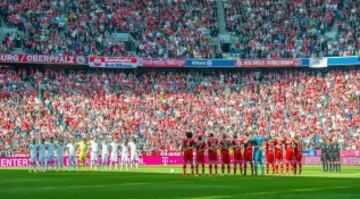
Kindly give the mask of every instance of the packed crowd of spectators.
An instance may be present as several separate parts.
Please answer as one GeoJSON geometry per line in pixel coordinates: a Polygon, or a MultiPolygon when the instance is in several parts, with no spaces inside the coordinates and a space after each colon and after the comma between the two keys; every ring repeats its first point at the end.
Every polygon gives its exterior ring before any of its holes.
{"type": "Polygon", "coordinates": [[[179,150],[179,141],[186,131],[192,131],[197,135],[207,135],[212,132],[219,136],[224,133],[231,135],[258,132],[264,135],[301,135],[305,143],[307,149],[314,149],[322,136],[337,138],[344,149],[360,149],[360,69],[315,71],[311,70],[251,71],[190,71],[186,72],[172,71],[136,71],[132,72],[101,70],[48,70],[0,69],[0,139],[2,150],[22,151],[26,143],[33,138],[42,138],[59,137],[63,138],[82,137],[90,138],[95,135],[106,137],[135,137],[141,143],[141,149],[148,150],[156,148],[171,150],[179,150]]]}
{"type": "Polygon", "coordinates": [[[226,11],[227,30],[237,36],[238,40],[232,47],[232,52],[234,56],[245,58],[258,58],[281,57],[285,58],[314,56],[318,57],[329,56],[339,56],[360,55],[360,8],[360,1],[346,0],[310,0],[308,1],[298,0],[223,0],[226,11]]]}
{"type": "MultiPolygon", "coordinates": [[[[115,40],[112,33],[129,33],[135,40],[135,53],[141,57],[163,57],[176,58],[180,57],[215,58],[221,57],[221,52],[211,40],[218,35],[219,29],[216,3],[212,0],[88,0],[51,0],[47,1],[37,0],[20,1],[14,0],[0,1],[0,21],[20,30],[16,33],[8,33],[2,40],[0,47],[0,52],[12,52],[16,48],[22,48],[26,53],[48,54],[85,55],[94,54],[110,56],[131,56],[128,43],[115,40]]],[[[360,55],[360,2],[351,0],[313,0],[309,1],[293,0],[223,0],[226,14],[227,31],[234,34],[237,41],[232,44],[231,51],[233,56],[245,58],[291,57],[328,56],[337,56],[360,55]]]]}
{"type": "Polygon", "coordinates": [[[94,54],[112,56],[131,56],[124,42],[116,42],[111,35],[118,32],[130,33],[136,42],[136,51],[138,56],[145,57],[200,57],[207,58],[215,55],[217,49],[211,48],[210,38],[217,35],[218,29],[216,17],[216,7],[213,1],[203,0],[78,0],[51,0],[47,1],[39,0],[18,1],[14,0],[0,1],[0,17],[10,25],[16,27],[25,34],[21,36],[19,41],[15,42],[16,38],[8,34],[2,43],[1,49],[7,49],[10,53],[13,48],[19,47],[24,49],[26,53],[47,54],[85,55],[94,54]]]}

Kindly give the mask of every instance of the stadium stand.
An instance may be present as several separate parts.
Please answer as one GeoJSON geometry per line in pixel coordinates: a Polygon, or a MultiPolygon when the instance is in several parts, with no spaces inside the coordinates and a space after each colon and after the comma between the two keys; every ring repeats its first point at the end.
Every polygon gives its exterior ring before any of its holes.
{"type": "MultiPolygon", "coordinates": [[[[173,72],[159,71],[145,72],[140,70],[135,72],[90,70],[52,70],[35,69],[0,69],[0,151],[8,154],[15,151],[21,152],[31,137],[60,137],[89,136],[93,134],[137,136],[141,141],[143,149],[161,148],[166,149],[178,149],[177,135],[188,130],[201,134],[226,132],[230,134],[259,131],[264,134],[298,134],[304,137],[308,149],[314,148],[322,135],[338,137],[344,149],[359,149],[359,122],[360,72],[356,69],[330,70],[228,71],[207,71],[173,72]]],[[[219,46],[220,35],[231,34],[230,56],[236,58],[290,58],[360,55],[360,1],[344,0],[314,0],[310,1],[292,0],[110,0],[30,0],[26,1],[5,0],[0,2],[0,53],[17,53],[51,55],[97,55],[123,57],[133,56],[147,58],[222,58],[224,54],[219,46]],[[113,34],[128,33],[135,41],[135,49],[131,49],[128,42],[114,40],[113,34]]]]}
{"type": "Polygon", "coordinates": [[[0,52],[13,52],[15,48],[26,53],[45,54],[86,55],[93,54],[111,56],[129,56],[135,54],[140,57],[167,58],[189,57],[204,58],[217,58],[222,57],[221,48],[214,42],[219,40],[219,27],[227,26],[225,34],[230,33],[234,39],[231,43],[231,56],[244,58],[311,57],[360,55],[360,20],[359,1],[345,0],[316,0],[312,1],[290,0],[254,0],[222,0],[220,4],[212,0],[123,0],[119,1],[81,0],[77,1],[63,0],[40,1],[36,0],[25,1],[8,0],[0,2],[0,20],[3,27],[18,28],[17,32],[7,33],[2,39],[0,52]],[[127,43],[115,41],[111,36],[116,33],[129,33],[134,38],[136,48],[133,53],[127,43]],[[217,13],[219,7],[225,10],[226,14],[220,19],[217,13]]]}
{"type": "Polygon", "coordinates": [[[284,58],[301,57],[347,56],[360,54],[360,32],[359,28],[360,18],[360,10],[355,8],[360,7],[360,1],[344,0],[316,0],[312,1],[292,0],[256,0],[252,1],[248,0],[223,0],[226,13],[227,29],[239,38],[232,47],[233,56],[244,58],[273,58],[280,57],[284,58]]]}
{"type": "Polygon", "coordinates": [[[213,2],[204,0],[195,0],[191,1],[181,0],[176,1],[156,0],[147,1],[142,0],[124,1],[83,0],[75,1],[66,0],[62,1],[43,1],[39,0],[23,1],[8,1],[1,2],[0,7],[1,12],[0,16],[4,21],[8,21],[8,25],[18,28],[25,36],[21,37],[10,34],[5,36],[1,49],[10,52],[15,48],[23,48],[26,53],[47,54],[84,55],[93,54],[111,56],[129,56],[130,53],[123,42],[115,42],[111,37],[112,33],[121,32],[130,33],[136,41],[136,51],[139,56],[146,57],[191,57],[195,55],[207,58],[216,53],[210,44],[212,36],[216,36],[218,31],[216,20],[216,8],[213,2]]]}
{"type": "Polygon", "coordinates": [[[232,134],[237,133],[242,134],[257,131],[265,135],[301,135],[304,139],[307,149],[315,149],[322,136],[338,137],[343,149],[359,149],[359,123],[360,71],[355,69],[315,71],[310,70],[256,71],[191,71],[187,72],[143,71],[126,72],[115,70],[50,70],[0,69],[0,138],[1,146],[8,150],[21,152],[30,138],[47,138],[55,136],[66,137],[90,137],[94,134],[108,136],[137,137],[141,144],[142,149],[147,150],[158,147],[163,150],[179,149],[178,136],[189,129],[199,135],[213,132],[217,135],[224,133],[232,134]]]}

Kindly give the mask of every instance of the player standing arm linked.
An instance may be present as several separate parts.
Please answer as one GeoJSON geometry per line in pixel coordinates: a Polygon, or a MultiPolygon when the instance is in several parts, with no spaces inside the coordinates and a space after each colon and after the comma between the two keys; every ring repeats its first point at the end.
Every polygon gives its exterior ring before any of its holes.
{"type": "Polygon", "coordinates": [[[121,166],[120,170],[123,170],[124,165],[125,167],[126,172],[128,169],[128,142],[126,139],[121,145],[121,166]]]}
{"type": "Polygon", "coordinates": [[[195,146],[195,143],[192,137],[194,137],[193,136],[192,132],[188,132],[186,133],[186,137],[183,141],[182,149],[184,161],[183,168],[183,175],[186,175],[186,170],[187,164],[189,164],[191,168],[191,175],[194,175],[194,171],[193,156],[193,150],[195,146]]]}
{"type": "Polygon", "coordinates": [[[28,147],[30,154],[30,165],[29,170],[30,174],[32,172],[36,172],[37,170],[37,158],[38,146],[35,139],[33,139],[31,145],[30,143],[28,147]]]}
{"type": "Polygon", "coordinates": [[[45,139],[41,139],[41,141],[39,145],[38,146],[38,159],[40,167],[40,170],[43,172],[45,172],[46,164],[46,148],[45,139]]]}
{"type": "Polygon", "coordinates": [[[198,176],[199,172],[199,165],[201,165],[202,169],[202,173],[204,176],[205,170],[205,156],[206,144],[203,140],[202,136],[199,136],[198,138],[198,142],[196,144],[196,164],[195,169],[196,167],[196,173],[198,176]]]}
{"type": "Polygon", "coordinates": [[[94,139],[90,141],[90,167],[91,169],[95,169],[95,170],[97,169],[98,155],[99,149],[99,145],[97,137],[94,138],[94,139]]]}
{"type": "Polygon", "coordinates": [[[298,137],[300,136],[295,136],[295,150],[294,154],[295,158],[294,169],[294,175],[296,175],[297,173],[297,168],[299,169],[299,173],[298,171],[299,176],[302,172],[302,161],[303,145],[302,140],[298,137]]]}
{"type": "Polygon", "coordinates": [[[76,156],[76,150],[74,142],[74,140],[70,140],[66,145],[66,147],[68,151],[68,170],[70,171],[71,169],[76,170],[77,163],[76,156]]]}
{"type": "Polygon", "coordinates": [[[86,164],[86,158],[88,146],[88,142],[86,138],[84,138],[84,140],[77,143],[76,142],[76,146],[80,147],[79,148],[79,153],[80,167],[84,167],[86,164]]]}
{"type": "Polygon", "coordinates": [[[52,138],[54,137],[50,138],[50,142],[47,145],[47,151],[48,151],[46,163],[46,170],[47,170],[49,165],[51,165],[51,166],[54,171],[55,165],[55,159],[54,155],[55,151],[55,147],[54,138],[52,138]]]}
{"type": "Polygon", "coordinates": [[[224,133],[223,138],[220,142],[221,154],[221,167],[222,175],[224,175],[225,171],[225,165],[227,168],[227,173],[230,174],[231,167],[230,164],[230,151],[229,151],[231,144],[229,140],[227,139],[227,135],[225,134],[224,133]]]}
{"type": "Polygon", "coordinates": [[[266,145],[266,172],[267,176],[269,173],[269,169],[271,164],[272,170],[272,174],[276,173],[275,172],[275,151],[274,140],[271,139],[273,138],[269,138],[266,142],[265,147],[266,145]]]}
{"type": "Polygon", "coordinates": [[[112,169],[116,169],[117,171],[119,163],[118,153],[119,147],[119,143],[117,139],[115,139],[111,142],[110,146],[111,150],[110,157],[110,167],[112,167],[112,169]]]}
{"type": "Polygon", "coordinates": [[[244,175],[247,175],[247,163],[251,164],[250,165],[251,171],[252,176],[254,174],[253,163],[253,145],[248,136],[247,134],[246,137],[244,139],[244,148],[245,146],[244,153],[244,175]]]}
{"type": "Polygon", "coordinates": [[[242,140],[238,139],[237,135],[234,135],[232,143],[232,147],[234,151],[234,175],[236,175],[237,171],[237,164],[239,164],[240,174],[243,174],[243,163],[244,159],[243,154],[243,145],[242,140]]]}
{"type": "Polygon", "coordinates": [[[57,156],[57,169],[58,171],[63,169],[64,164],[63,159],[64,161],[64,150],[65,146],[64,145],[64,141],[62,140],[58,140],[60,141],[56,144],[57,156]]]}
{"type": "Polygon", "coordinates": [[[137,170],[138,168],[138,161],[139,159],[138,154],[137,147],[135,143],[135,140],[132,138],[128,144],[128,146],[130,150],[130,168],[132,171],[133,167],[134,165],[137,170]]]}
{"type": "Polygon", "coordinates": [[[208,153],[209,165],[209,172],[211,176],[213,173],[213,165],[215,170],[215,175],[219,174],[218,173],[217,157],[217,153],[218,145],[219,144],[217,139],[215,138],[213,133],[210,133],[209,138],[207,142],[208,153]]]}

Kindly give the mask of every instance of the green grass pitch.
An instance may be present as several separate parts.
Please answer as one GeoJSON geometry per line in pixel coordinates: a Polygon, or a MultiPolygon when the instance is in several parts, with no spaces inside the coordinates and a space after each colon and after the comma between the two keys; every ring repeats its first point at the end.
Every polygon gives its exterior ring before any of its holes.
{"type": "Polygon", "coordinates": [[[360,167],[342,167],[342,174],[334,173],[322,173],[320,166],[306,166],[303,170],[303,175],[299,176],[199,176],[182,176],[180,166],[148,166],[144,167],[140,167],[138,171],[127,172],[111,171],[90,171],[87,169],[77,172],[58,172],[52,171],[45,173],[30,173],[24,169],[0,169],[0,199],[32,198],[41,199],[68,199],[72,198],[79,199],[101,198],[108,199],[114,198],[135,199],[168,199],[172,198],[179,199],[219,199],[242,198],[240,199],[255,198],[278,199],[282,198],[303,199],[310,198],[333,199],[360,198],[360,167]],[[170,173],[171,168],[175,168],[175,174],[170,173]]]}

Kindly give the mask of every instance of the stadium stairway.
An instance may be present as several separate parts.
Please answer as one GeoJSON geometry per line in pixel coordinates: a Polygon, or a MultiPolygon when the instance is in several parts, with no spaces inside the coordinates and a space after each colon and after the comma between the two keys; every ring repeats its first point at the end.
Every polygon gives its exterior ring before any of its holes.
{"type": "Polygon", "coordinates": [[[36,85],[30,78],[31,85],[38,91],[38,95],[37,97],[39,100],[43,105],[45,107],[49,110],[51,114],[55,116],[57,119],[55,123],[55,126],[59,128],[61,128],[65,130],[69,130],[73,132],[77,132],[77,130],[72,128],[67,122],[65,122],[63,114],[61,112],[55,111],[52,101],[48,100],[47,101],[45,97],[44,99],[44,93],[46,92],[50,92],[47,88],[43,87],[41,83],[38,85],[36,85]]]}
{"type": "Polygon", "coordinates": [[[238,40],[238,37],[237,37],[233,34],[227,31],[226,27],[227,27],[226,19],[226,15],[225,11],[224,2],[223,0],[216,0],[217,16],[219,27],[219,33],[217,37],[213,38],[213,44],[216,44],[218,47],[222,52],[223,58],[227,59],[228,58],[233,58],[232,54],[229,52],[231,44],[238,40]],[[228,46],[229,47],[224,47],[224,45],[228,46]]]}
{"type": "Polygon", "coordinates": [[[3,40],[6,34],[16,32],[17,32],[19,31],[15,28],[9,28],[5,26],[1,26],[0,29],[0,40],[3,40]]]}
{"type": "Polygon", "coordinates": [[[219,24],[220,34],[222,34],[226,33],[226,23],[225,12],[223,0],[216,0],[217,14],[218,22],[219,24]]]}

